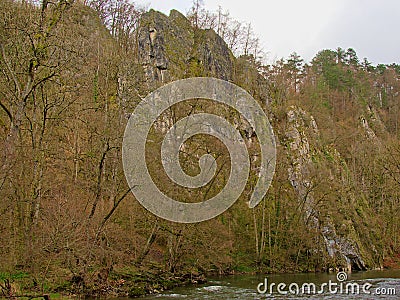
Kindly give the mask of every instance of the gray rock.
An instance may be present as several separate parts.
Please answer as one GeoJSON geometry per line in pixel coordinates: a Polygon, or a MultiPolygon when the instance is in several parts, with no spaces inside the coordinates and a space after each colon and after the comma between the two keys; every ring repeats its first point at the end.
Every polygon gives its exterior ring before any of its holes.
{"type": "Polygon", "coordinates": [[[211,76],[227,80],[232,79],[234,66],[234,56],[222,38],[217,35],[213,30],[205,30],[194,28],[188,19],[179,12],[172,9],[169,16],[153,10],[142,15],[138,32],[138,57],[145,71],[146,77],[150,84],[149,88],[153,89],[163,83],[181,78],[195,76],[211,76]]]}
{"type": "MultiPolygon", "coordinates": [[[[286,138],[288,142],[287,151],[291,161],[291,165],[288,169],[288,178],[292,186],[298,194],[299,203],[304,202],[304,220],[311,230],[319,232],[325,243],[326,250],[329,256],[337,261],[341,268],[351,271],[350,269],[365,270],[366,266],[358,245],[360,241],[354,237],[348,236],[342,236],[337,233],[334,223],[329,216],[322,217],[315,202],[313,190],[313,180],[310,174],[310,169],[313,163],[311,158],[310,143],[307,132],[313,135],[318,135],[318,128],[315,119],[300,108],[292,106],[287,113],[287,118],[288,124],[286,134],[286,138]],[[306,122],[307,118],[311,121],[306,122]]],[[[340,154],[336,151],[334,151],[337,157],[340,154]]],[[[352,231],[356,231],[351,223],[352,231]]]]}

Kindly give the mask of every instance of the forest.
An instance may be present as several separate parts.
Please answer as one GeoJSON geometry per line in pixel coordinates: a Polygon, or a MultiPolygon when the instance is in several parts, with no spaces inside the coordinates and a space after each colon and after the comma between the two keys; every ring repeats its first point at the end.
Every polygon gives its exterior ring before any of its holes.
{"type": "Polygon", "coordinates": [[[400,62],[373,65],[365,58],[359,58],[354,48],[322,49],[307,63],[296,52],[271,64],[265,62],[265,54],[251,25],[237,22],[225,10],[209,11],[197,0],[186,15],[173,9],[168,17],[157,11],[144,9],[127,0],[0,0],[0,295],[6,297],[53,294],[101,296],[137,296],[167,289],[182,284],[204,282],[209,274],[221,274],[295,272],[323,272],[340,268],[358,270],[400,267],[400,62]],[[218,114],[237,126],[252,157],[249,178],[245,191],[231,208],[216,218],[204,222],[189,224],[174,223],[157,217],[140,205],[128,187],[122,164],[122,144],[126,123],[137,104],[151,92],[168,82],[189,77],[215,77],[235,83],[256,99],[268,117],[275,133],[277,152],[277,164],[272,184],[262,202],[251,210],[246,204],[257,180],[257,139],[236,111],[206,99],[192,99],[165,111],[152,128],[146,148],[146,155],[149,171],[160,189],[175,199],[188,202],[204,201],[215,195],[224,187],[231,166],[226,147],[217,139],[201,135],[191,138],[180,155],[181,164],[187,173],[195,176],[199,171],[198,158],[206,152],[217,156],[218,174],[207,186],[192,190],[174,185],[163,170],[159,153],[164,130],[185,116],[201,112],[218,114]]]}

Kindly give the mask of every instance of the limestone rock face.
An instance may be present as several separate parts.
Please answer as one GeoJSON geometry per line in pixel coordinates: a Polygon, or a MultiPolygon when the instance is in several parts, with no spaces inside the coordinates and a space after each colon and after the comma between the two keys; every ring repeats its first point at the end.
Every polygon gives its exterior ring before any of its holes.
{"type": "MultiPolygon", "coordinates": [[[[358,238],[353,223],[347,224],[348,230],[351,234],[338,235],[333,221],[329,215],[325,216],[319,210],[318,206],[314,193],[314,186],[317,184],[310,173],[314,163],[312,159],[316,154],[312,152],[310,142],[310,136],[318,137],[319,133],[317,124],[314,118],[298,107],[292,106],[287,113],[287,129],[285,135],[287,143],[286,150],[289,158],[290,164],[288,168],[288,179],[298,195],[299,202],[303,204],[303,208],[304,218],[310,229],[320,233],[324,242],[328,255],[344,268],[348,270],[354,269],[361,270],[366,269],[366,265],[362,257],[360,249],[361,242],[358,238]]],[[[341,169],[340,163],[340,155],[334,148],[330,154],[334,163],[332,163],[335,169],[341,169]]],[[[337,179],[332,172],[329,179],[333,181],[337,179]]],[[[317,148],[313,151],[320,152],[320,149],[317,148]]]]}
{"type": "Polygon", "coordinates": [[[165,31],[168,30],[168,18],[160,12],[151,11],[145,14],[144,14],[141,20],[141,26],[138,32],[139,60],[143,66],[145,71],[146,77],[154,81],[158,80],[163,81],[166,70],[168,66],[168,60],[166,56],[165,41],[165,31]]]}
{"type": "MultiPolygon", "coordinates": [[[[287,113],[288,125],[286,133],[286,138],[287,138],[290,151],[289,156],[291,159],[291,165],[288,169],[288,178],[291,184],[301,197],[307,194],[307,190],[311,188],[311,182],[308,175],[309,173],[309,167],[312,162],[311,160],[310,147],[307,137],[305,133],[306,125],[304,121],[305,112],[299,108],[293,107],[287,113]]],[[[313,215],[313,206],[311,197],[306,197],[304,207],[307,219],[313,215]]]]}
{"type": "Polygon", "coordinates": [[[233,67],[233,56],[231,52],[223,39],[212,30],[202,30],[197,32],[198,37],[197,38],[200,42],[197,48],[197,50],[194,54],[194,58],[199,60],[200,63],[208,74],[211,76],[217,77],[221,79],[228,80],[232,79],[233,67]]]}
{"type": "Polygon", "coordinates": [[[222,38],[217,35],[212,29],[206,30],[194,28],[186,17],[176,10],[171,10],[169,17],[155,10],[151,10],[142,16],[138,33],[138,58],[144,69],[146,78],[150,84],[151,89],[163,83],[182,78],[196,76],[211,76],[227,80],[232,79],[234,66],[234,56],[222,38]]]}

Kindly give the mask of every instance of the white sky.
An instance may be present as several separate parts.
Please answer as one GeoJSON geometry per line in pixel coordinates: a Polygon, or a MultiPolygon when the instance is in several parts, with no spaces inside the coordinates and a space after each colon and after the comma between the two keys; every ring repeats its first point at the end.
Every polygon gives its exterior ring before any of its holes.
{"type": "MultiPolygon", "coordinates": [[[[295,51],[308,61],[319,51],[323,49],[335,49],[339,47],[346,49],[350,47],[355,49],[360,60],[365,57],[374,64],[383,63],[400,63],[400,0],[266,0],[262,1],[250,0],[204,0],[205,8],[209,10],[217,10],[219,5],[225,10],[229,11],[231,16],[239,21],[246,22],[251,22],[255,33],[260,39],[264,49],[267,53],[267,60],[271,62],[284,57],[295,51]]],[[[133,0],[138,4],[148,4],[148,8],[153,8],[168,14],[170,9],[176,9],[185,14],[192,5],[192,0],[133,0]]]]}

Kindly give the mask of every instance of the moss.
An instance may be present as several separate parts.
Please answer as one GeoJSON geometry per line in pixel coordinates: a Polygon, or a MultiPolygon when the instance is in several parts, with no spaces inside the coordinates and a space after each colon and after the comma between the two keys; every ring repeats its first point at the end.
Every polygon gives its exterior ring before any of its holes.
{"type": "Polygon", "coordinates": [[[17,272],[11,272],[13,273],[5,272],[0,272],[0,279],[1,281],[6,280],[17,280],[27,278],[29,277],[29,274],[25,272],[19,271],[17,272]]]}
{"type": "Polygon", "coordinates": [[[128,294],[129,297],[139,297],[145,295],[147,291],[146,290],[143,286],[134,286],[129,289],[128,294]]]}
{"type": "Polygon", "coordinates": [[[252,267],[247,265],[236,265],[234,268],[235,271],[242,273],[251,273],[255,271],[256,270],[252,267]]]}

